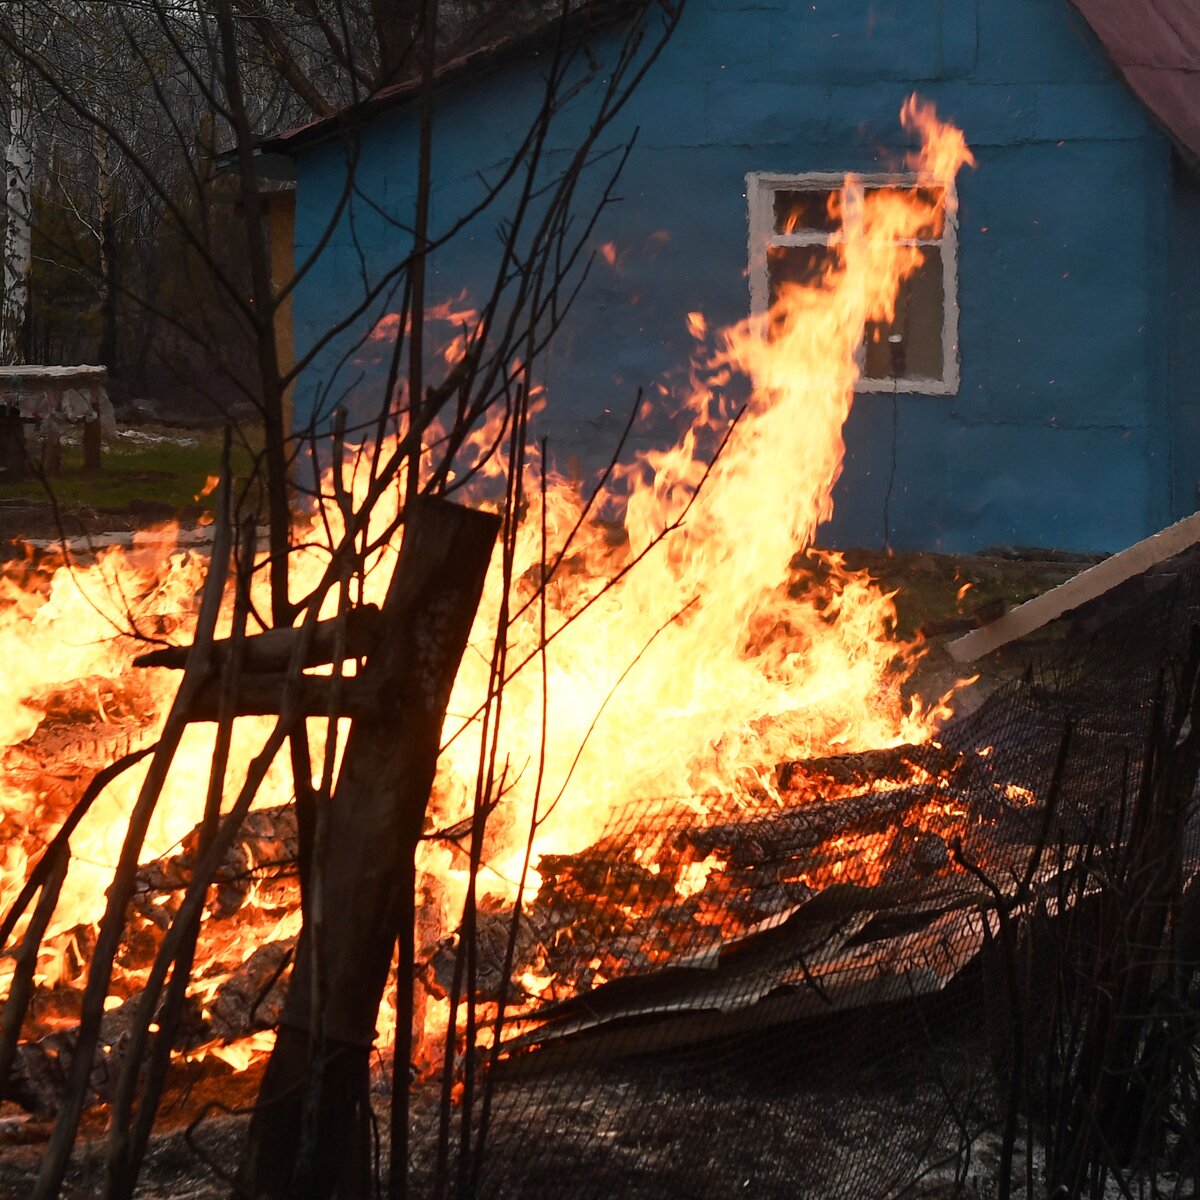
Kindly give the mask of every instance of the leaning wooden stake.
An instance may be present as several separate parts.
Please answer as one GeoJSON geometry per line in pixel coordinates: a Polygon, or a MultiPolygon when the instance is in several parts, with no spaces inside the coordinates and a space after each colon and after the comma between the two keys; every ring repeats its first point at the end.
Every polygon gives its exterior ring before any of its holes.
{"type": "MultiPolygon", "coordinates": [[[[321,821],[314,853],[314,919],[304,926],[276,1044],[264,1077],[240,1173],[239,1186],[255,1198],[371,1196],[369,1055],[398,930],[413,919],[414,861],[436,765],[445,710],[477,606],[499,522],[495,516],[422,497],[409,506],[401,554],[380,617],[381,633],[361,676],[389,700],[373,716],[356,718],[348,736],[340,778],[321,821]]],[[[397,1029],[396,1071],[405,1071],[407,1028],[397,1029]]]]}

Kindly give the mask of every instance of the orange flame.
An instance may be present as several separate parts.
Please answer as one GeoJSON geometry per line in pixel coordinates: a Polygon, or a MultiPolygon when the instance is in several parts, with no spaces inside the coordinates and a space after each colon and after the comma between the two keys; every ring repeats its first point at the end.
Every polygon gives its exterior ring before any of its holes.
{"type": "MultiPolygon", "coordinates": [[[[902,701],[899,684],[919,650],[895,639],[893,598],[839,555],[811,549],[843,463],[842,427],[852,403],[858,350],[870,323],[890,319],[898,286],[922,261],[913,239],[940,219],[957,168],[973,160],[960,134],[913,97],[901,117],[924,141],[913,165],[928,190],[868,189],[858,211],[842,213],[845,235],[825,276],[812,285],[784,285],[772,310],[712,336],[701,313],[687,316],[692,337],[715,348],[694,364],[689,428],[676,446],[648,454],[621,475],[627,490],[619,524],[589,517],[578,485],[548,473],[545,493],[528,487],[508,598],[496,561],[453,693],[431,816],[438,827],[454,824],[472,811],[492,647],[501,606],[519,614],[508,631],[508,663],[523,664],[507,683],[499,760],[507,765],[505,800],[492,816],[485,887],[502,896],[519,876],[530,820],[538,820],[533,866],[539,854],[574,851],[594,840],[621,804],[658,797],[703,811],[705,795],[732,798],[763,789],[776,762],[834,750],[893,745],[927,736],[942,710],[923,711],[902,701]],[[538,597],[543,526],[552,559],[576,525],[569,558],[549,581],[544,599],[551,642],[543,647],[538,597]],[[730,397],[739,379],[750,385],[743,408],[730,397]],[[614,586],[605,584],[644,555],[614,586]]],[[[10,704],[0,717],[6,764],[29,762],[0,781],[0,912],[8,907],[34,856],[70,806],[53,802],[31,746],[65,691],[88,724],[123,728],[134,745],[150,739],[177,681],[167,671],[131,672],[128,659],[141,647],[126,630],[186,642],[204,569],[196,555],[137,546],[131,553],[105,552],[90,566],[40,571],[28,566],[0,577],[0,654],[9,665],[10,704]]],[[[76,859],[40,964],[45,981],[71,973],[63,939],[97,919],[140,775],[132,772],[108,791],[71,840],[76,859]]],[[[163,855],[196,824],[212,752],[210,732],[194,726],[171,776],[143,857],[163,855]]],[[[420,851],[421,893],[440,909],[431,927],[452,930],[466,884],[461,857],[445,844],[427,840],[420,851]]],[[[269,938],[294,935],[299,911],[283,915],[263,904],[263,915],[197,951],[234,965],[269,938]]],[[[449,364],[463,354],[479,316],[459,298],[429,313],[451,327],[443,352],[449,364]]],[[[462,471],[501,472],[494,425],[476,430],[463,448],[462,471]]],[[[329,561],[316,536],[294,556],[295,595],[305,592],[329,561]]],[[[383,545],[365,572],[364,601],[381,600],[397,547],[383,545]]],[[[712,856],[678,874],[676,893],[693,896],[723,864],[712,856]]],[[[850,877],[873,881],[882,846],[866,838],[855,845],[850,877]]],[[[263,723],[239,721],[234,771],[262,745],[263,723]]],[[[289,802],[293,790],[282,762],[258,798],[262,806],[289,802]]],[[[360,503],[369,482],[357,459],[338,466],[346,490],[360,503]]],[[[373,514],[373,529],[391,521],[401,489],[393,489],[373,514]]],[[[400,315],[388,313],[369,334],[377,343],[399,333],[400,315]]],[[[323,517],[335,542],[343,530],[342,508],[331,498],[323,517]]],[[[446,1003],[430,996],[424,1010],[427,1029],[445,1021],[446,1003]]],[[[542,995],[551,985],[536,970],[523,968],[526,991],[542,995]]],[[[262,1037],[232,1059],[247,1063],[265,1050],[262,1037]]],[[[201,990],[206,1004],[223,975],[214,968],[201,990]]],[[[395,1029],[395,1014],[380,1014],[381,1037],[395,1029]]],[[[591,511],[610,513],[617,497],[608,494],[591,511]]],[[[313,721],[312,738],[319,754],[325,732],[313,721]]]]}
{"type": "Polygon", "coordinates": [[[219,476],[210,474],[206,477],[206,481],[199,491],[195,494],[194,499],[198,501],[213,493],[220,482],[219,476]]]}

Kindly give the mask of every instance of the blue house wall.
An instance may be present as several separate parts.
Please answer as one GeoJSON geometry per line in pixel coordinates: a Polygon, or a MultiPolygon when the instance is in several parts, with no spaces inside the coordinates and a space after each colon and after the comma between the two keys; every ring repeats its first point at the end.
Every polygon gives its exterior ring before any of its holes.
{"type": "MultiPolygon", "coordinates": [[[[1170,144],[1119,80],[1097,42],[1064,0],[842,0],[812,4],[770,0],[689,0],[681,25],[606,145],[638,128],[637,142],[593,240],[617,247],[616,264],[597,262],[546,363],[548,406],[541,425],[560,461],[603,462],[638,389],[683,388],[692,349],[685,314],[700,310],[712,325],[733,323],[748,312],[746,173],[880,170],[896,164],[905,145],[896,114],[914,89],[964,129],[979,166],[960,175],[958,294],[961,377],[956,395],[859,394],[845,430],[846,461],[824,543],[965,552],[1000,545],[1115,551],[1195,508],[1200,477],[1200,398],[1190,383],[1188,351],[1200,329],[1193,284],[1200,261],[1200,188],[1174,161],[1170,144]]],[[[356,174],[357,196],[295,296],[294,321],[300,352],[362,294],[362,281],[397,260],[411,219],[416,114],[402,107],[378,115],[364,132],[356,174]]],[[[502,165],[539,101],[541,65],[536,59],[442,88],[436,99],[434,233],[469,208],[502,165]]],[[[296,241],[298,263],[319,243],[345,176],[345,151],[331,140],[299,154],[296,241]]],[[[430,300],[482,295],[494,267],[498,213],[492,210],[434,256],[430,300]]],[[[320,353],[297,387],[299,419],[370,390],[386,346],[338,365],[347,341],[320,353]]],[[[554,136],[573,146],[585,107],[554,136]]],[[[666,436],[666,417],[645,426],[640,445],[666,436]]]]}

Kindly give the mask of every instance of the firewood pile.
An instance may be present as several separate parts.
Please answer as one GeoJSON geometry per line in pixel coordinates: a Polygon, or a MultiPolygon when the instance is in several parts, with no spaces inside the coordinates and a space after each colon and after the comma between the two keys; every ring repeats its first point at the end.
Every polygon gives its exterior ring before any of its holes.
{"type": "MultiPolygon", "coordinates": [[[[1028,741],[1005,750],[952,729],[941,744],[781,765],[776,796],[711,821],[664,817],[654,875],[633,860],[648,835],[640,826],[602,840],[583,853],[540,864],[545,881],[529,913],[550,913],[560,925],[541,943],[546,973],[575,983],[572,995],[543,1007],[506,1046],[514,1056],[589,1031],[615,1030],[615,1052],[642,1052],[769,1024],[941,990],[973,961],[996,930],[995,908],[1030,882],[1054,891],[1070,873],[1073,849],[1094,834],[1096,785],[1124,767],[1136,770],[1136,735],[1113,741],[1112,730],[1079,729],[1062,755],[1069,766],[1054,780],[1064,735],[1056,705],[1043,706],[1035,696],[1025,713],[1028,741]],[[700,889],[681,901],[672,884],[693,862],[714,862],[700,889]],[[596,974],[610,981],[588,990],[596,974]],[[665,1016],[688,1018],[668,1027],[665,1016]],[[632,1032],[633,1021],[654,1023],[632,1032]]],[[[1000,696],[990,706],[1006,718],[1014,696],[1000,696]]],[[[971,724],[986,731],[991,723],[986,712],[971,724]]]]}
{"type": "MultiPolygon", "coordinates": [[[[193,1001],[176,1046],[182,1056],[213,1047],[212,1069],[221,1072],[239,1063],[239,1055],[223,1050],[255,1033],[272,1029],[278,1021],[296,939],[294,932],[259,943],[244,936],[247,916],[265,932],[294,915],[298,904],[295,871],[298,850],[294,812],[287,807],[252,812],[218,872],[202,934],[201,952],[215,965],[197,980],[197,992],[207,993],[203,1008],[193,1001]]],[[[94,1061],[91,1104],[107,1104],[122,1063],[128,1025],[139,997],[132,982],[149,967],[186,886],[198,836],[194,830],[171,855],[144,865],[139,871],[128,936],[120,956],[123,1001],[106,1013],[94,1061]]],[[[80,994],[77,986],[62,984],[41,989],[36,1004],[38,1023],[54,1031],[19,1045],[7,1097],[36,1115],[50,1115],[57,1109],[73,1056],[80,994]]],[[[91,926],[79,926],[62,939],[70,955],[85,959],[93,936],[91,926]]]]}
{"type": "MultiPolygon", "coordinates": [[[[628,806],[599,841],[574,855],[543,855],[535,864],[542,882],[515,925],[511,908],[485,902],[476,934],[477,1002],[506,999],[516,1012],[503,1046],[514,1070],[539,1049],[588,1032],[615,1031],[606,1055],[689,1043],[764,1023],[779,1023],[943,989],[974,960],[995,928],[995,897],[962,864],[977,866],[1011,895],[1039,846],[1071,847],[1085,840],[1099,798],[1112,794],[1117,775],[1136,772],[1148,706],[1111,703],[1109,678],[1086,705],[1047,683],[1008,687],[933,743],[781,763],[768,790],[702,798],[705,808],[628,806]],[[1069,719],[1071,741],[1050,827],[1045,807],[1069,719]],[[540,996],[525,992],[519,981],[528,970],[552,982],[540,996]],[[502,976],[508,937],[515,937],[511,977],[502,976]]],[[[181,1052],[232,1043],[277,1022],[295,945],[294,931],[263,941],[238,939],[247,919],[267,933],[296,908],[297,833],[293,808],[252,811],[218,871],[202,937],[220,969],[204,1007],[184,1027],[181,1052]]],[[[53,1112],[71,1052],[76,991],[57,987],[41,999],[46,1036],[21,1045],[9,1097],[38,1113],[53,1112]]],[[[131,936],[120,960],[130,978],[149,964],[188,879],[198,833],[192,832],[173,853],[140,868],[131,936]]],[[[45,764],[70,744],[76,756],[93,760],[138,719],[137,695],[108,696],[109,725],[81,729],[66,691],[24,752],[45,764]]],[[[120,1059],[124,1013],[137,999],[132,991],[107,1017],[94,1071],[94,1101],[101,1104],[120,1059]]],[[[437,998],[449,992],[460,945],[452,936],[422,948],[420,986],[437,998]]],[[[73,801],[82,767],[62,785],[64,810],[73,801]]],[[[89,929],[79,928],[69,953],[86,957],[89,929]]],[[[1064,865],[1061,854],[1038,874],[1044,884],[1064,865]]]]}
{"type": "MultiPolygon", "coordinates": [[[[514,984],[529,969],[552,980],[549,1007],[526,995],[522,1007],[539,1015],[511,1044],[519,1050],[633,1016],[747,1008],[779,987],[816,988],[816,1012],[827,1006],[830,982],[845,974],[894,980],[898,952],[914,947],[914,934],[941,948],[924,988],[945,984],[978,946],[982,928],[976,920],[966,941],[953,950],[944,930],[963,910],[987,901],[973,881],[960,875],[948,885],[951,839],[962,834],[972,856],[1006,816],[1013,862],[1026,855],[1036,831],[1030,812],[1004,799],[989,760],[934,744],[780,764],[775,795],[752,810],[730,797],[710,797],[712,815],[702,822],[685,810],[628,815],[628,823],[576,855],[543,855],[536,865],[543,883],[516,926],[512,977],[505,981],[502,971],[514,914],[496,903],[483,913],[476,933],[478,1002],[522,999],[514,984]],[[971,781],[987,802],[974,810],[988,818],[962,829],[956,797],[971,781]],[[698,887],[683,896],[677,886],[695,864],[707,864],[698,887]],[[658,972],[669,971],[673,984],[662,992],[658,972]]],[[[178,1049],[183,1053],[231,1044],[276,1024],[288,978],[296,934],[267,935],[297,909],[295,809],[280,807],[251,812],[217,873],[202,932],[204,959],[215,963],[203,1013],[195,1005],[178,1049]],[[247,921],[268,940],[243,937],[247,921]]],[[[63,985],[44,989],[35,1007],[45,1034],[20,1046],[8,1098],[41,1115],[54,1112],[71,1058],[79,991],[63,985]]],[[[198,838],[195,830],[171,854],[141,866],[121,968],[127,982],[148,968],[187,884],[198,838]]],[[[126,982],[124,1001],[107,1014],[93,1073],[93,1103],[105,1103],[121,1062],[124,1028],[138,997],[126,982]]],[[[438,998],[450,990],[459,944],[451,937],[422,948],[427,964],[418,984],[438,998]]],[[[48,744],[67,743],[74,720],[65,702],[60,719],[45,721],[37,736],[48,744]]],[[[86,959],[91,929],[82,925],[63,941],[70,955],[86,959]]],[[[132,712],[136,697],[113,698],[113,712],[132,712]]],[[[63,787],[64,811],[79,789],[63,787]]]]}

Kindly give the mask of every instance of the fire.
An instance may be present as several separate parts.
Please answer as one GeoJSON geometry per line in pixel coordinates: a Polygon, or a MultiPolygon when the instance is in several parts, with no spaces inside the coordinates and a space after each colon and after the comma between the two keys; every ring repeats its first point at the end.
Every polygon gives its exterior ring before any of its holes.
{"type": "Polygon", "coordinates": [[[214,493],[219,483],[219,476],[210,474],[209,473],[203,486],[195,495],[194,499],[198,501],[209,495],[214,493]]]}
{"type": "MultiPolygon", "coordinates": [[[[174,554],[162,543],[143,549],[104,551],[91,566],[22,576],[12,571],[0,580],[0,651],[6,663],[11,702],[0,710],[0,742],[11,748],[6,758],[8,769],[0,783],[0,813],[4,821],[6,866],[0,897],[5,910],[24,877],[24,830],[56,825],[66,812],[55,811],[61,795],[46,790],[32,744],[43,721],[69,705],[80,741],[99,728],[123,749],[153,739],[152,720],[170,693],[170,680],[150,681],[129,670],[128,660],[140,646],[121,632],[132,627],[159,638],[184,628],[203,578],[203,562],[192,554],[174,554]]],[[[91,915],[107,884],[107,868],[115,859],[136,773],[105,793],[78,834],[78,870],[71,871],[60,907],[71,924],[71,912],[91,915]]],[[[163,851],[190,828],[186,814],[179,825],[161,826],[153,840],[163,851]]],[[[58,767],[68,778],[72,765],[71,747],[64,747],[58,767]]],[[[164,804],[159,814],[170,814],[173,806],[164,804]]]]}
{"type": "Polygon", "coordinates": [[[1037,796],[1031,789],[1013,782],[1009,782],[1003,787],[1005,798],[1011,803],[1018,807],[1028,807],[1037,804],[1037,796]]]}
{"type": "MultiPolygon", "coordinates": [[[[839,555],[809,551],[810,576],[797,580],[791,566],[798,549],[811,546],[817,526],[832,514],[831,495],[844,455],[841,431],[853,397],[857,352],[869,323],[889,319],[899,281],[920,264],[920,249],[903,243],[939,219],[957,168],[970,159],[958,131],[936,124],[931,107],[908,102],[902,118],[926,139],[915,167],[929,194],[886,189],[867,191],[861,214],[845,222],[847,236],[836,263],[816,286],[786,286],[771,312],[724,331],[695,371],[688,432],[674,448],[648,454],[625,474],[629,489],[622,515],[623,543],[615,548],[605,530],[589,528],[577,558],[587,565],[555,580],[550,630],[558,635],[548,650],[547,796],[554,798],[569,781],[569,801],[556,805],[539,831],[538,850],[553,853],[586,844],[601,831],[614,807],[632,797],[728,794],[757,765],[838,748],[894,745],[928,733],[932,715],[906,711],[893,681],[915,652],[893,638],[894,606],[867,575],[848,570],[839,555]],[[595,594],[599,582],[645,551],[647,557],[579,621],[564,622],[595,594]],[[750,381],[751,394],[739,418],[730,394],[738,379],[750,381]],[[724,442],[710,470],[704,454],[724,442]]],[[[536,563],[543,518],[551,541],[577,519],[582,500],[572,488],[549,488],[544,513],[533,495],[516,575],[536,563]]],[[[515,719],[508,724],[507,759],[519,773],[539,758],[541,733],[538,721],[515,719]]],[[[509,712],[540,712],[540,677],[533,671],[510,682],[509,712]]],[[[471,712],[481,684],[468,665],[460,675],[452,711],[471,712]]],[[[449,779],[473,779],[475,749],[451,745],[449,779]]],[[[515,632],[522,658],[536,652],[536,621],[515,632]]],[[[489,627],[499,597],[493,590],[482,608],[480,634],[489,627]]]]}
{"type": "Polygon", "coordinates": [[[718,871],[725,865],[718,855],[710,854],[705,859],[686,864],[673,884],[675,890],[681,898],[685,899],[701,891],[713,870],[718,871]]]}
{"type": "MultiPolygon", "coordinates": [[[[592,842],[627,801],[657,798],[704,812],[716,797],[724,810],[766,787],[777,762],[837,751],[897,745],[927,737],[944,710],[918,710],[902,701],[899,685],[920,649],[896,639],[893,597],[837,554],[812,549],[816,528],[829,518],[865,329],[891,317],[898,285],[922,260],[913,238],[944,218],[958,167],[973,160],[960,134],[913,98],[901,115],[924,143],[910,164],[927,188],[866,190],[860,211],[841,214],[845,236],[823,278],[809,285],[784,285],[772,311],[715,334],[699,312],[686,319],[698,346],[683,438],[624,469],[587,518],[581,489],[534,458],[531,472],[547,471],[546,490],[528,486],[510,597],[496,561],[454,691],[431,815],[435,827],[450,827],[472,811],[493,631],[504,602],[511,613],[500,762],[505,765],[506,795],[490,821],[484,889],[511,898],[532,820],[538,827],[524,895],[538,890],[538,856],[576,851],[592,842]],[[576,526],[569,552],[541,598],[543,528],[551,562],[576,526]]],[[[0,786],[0,912],[6,911],[40,848],[61,821],[79,787],[48,776],[29,750],[65,695],[77,711],[75,727],[121,728],[130,747],[149,743],[177,682],[170,672],[130,670],[139,634],[186,643],[204,573],[203,557],[192,552],[137,548],[103,553],[91,564],[27,565],[0,578],[0,645],[14,702],[0,715],[0,736],[10,768],[0,786]]],[[[72,839],[74,861],[40,965],[43,983],[74,982],[81,965],[65,942],[97,919],[140,775],[134,770],[108,790],[72,839]]],[[[295,935],[299,914],[250,887],[236,929],[203,933],[197,963],[230,964],[199,969],[195,993],[206,1006],[234,967],[265,942],[295,935]]],[[[146,845],[144,861],[170,852],[198,821],[212,749],[210,732],[193,726],[146,845]]],[[[445,842],[423,842],[419,867],[435,940],[455,927],[465,885],[463,857],[445,842]]],[[[885,846],[877,836],[850,839],[828,876],[874,882],[885,846]]],[[[331,499],[306,552],[294,555],[295,594],[302,594],[327,564],[315,534],[343,531],[342,509],[331,499]]],[[[448,368],[465,354],[477,314],[460,297],[429,314],[449,328],[442,354],[448,368]]],[[[698,895],[725,864],[712,855],[679,868],[663,885],[682,899],[698,895]]],[[[499,473],[495,425],[475,431],[463,449],[463,467],[499,473]]],[[[396,552],[384,545],[366,573],[362,599],[380,601],[396,552]]],[[[245,763],[261,744],[264,725],[240,720],[234,764],[245,763]]],[[[282,762],[257,801],[263,807],[289,803],[292,789],[282,762]]],[[[369,454],[340,466],[345,491],[361,503],[369,454]]],[[[531,964],[518,964],[518,978],[530,996],[552,994],[555,982],[531,964]]],[[[270,1038],[220,1052],[241,1067],[262,1054],[270,1038]]],[[[431,994],[419,1006],[430,1031],[445,1021],[445,1001],[431,994]]],[[[398,334],[400,317],[380,318],[369,339],[383,344],[398,334]]],[[[382,529],[395,513],[379,504],[373,522],[382,529]]],[[[114,1000],[137,990],[131,973],[114,1000]]],[[[394,1029],[394,1014],[383,1013],[380,1031],[394,1029]]],[[[312,722],[318,754],[325,732],[312,722]]]]}

